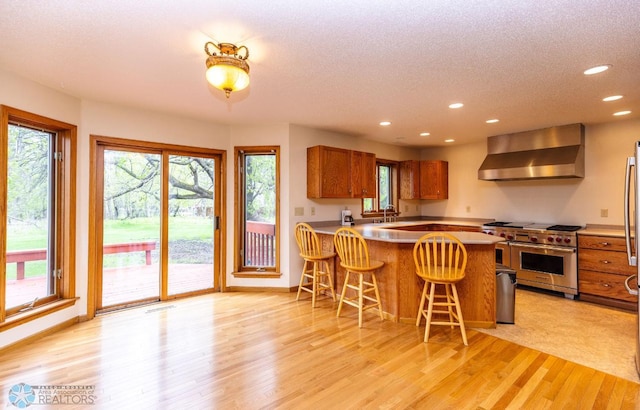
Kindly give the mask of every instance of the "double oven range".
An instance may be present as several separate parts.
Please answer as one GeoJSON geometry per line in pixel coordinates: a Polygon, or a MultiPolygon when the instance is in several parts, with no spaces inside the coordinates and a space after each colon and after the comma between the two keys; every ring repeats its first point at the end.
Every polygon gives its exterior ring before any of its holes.
{"type": "Polygon", "coordinates": [[[482,227],[484,233],[503,237],[507,241],[496,244],[496,262],[507,266],[515,270],[518,283],[523,285],[541,288],[564,293],[565,297],[572,299],[578,294],[577,261],[577,231],[584,227],[573,225],[558,225],[510,222],[489,222],[482,227]]]}

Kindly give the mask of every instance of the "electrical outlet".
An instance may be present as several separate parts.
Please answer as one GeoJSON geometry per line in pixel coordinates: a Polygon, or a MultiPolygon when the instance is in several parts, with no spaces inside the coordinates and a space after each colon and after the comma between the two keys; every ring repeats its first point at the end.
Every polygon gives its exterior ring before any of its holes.
{"type": "Polygon", "coordinates": [[[468,204],[466,207],[466,212],[469,213],[471,212],[471,208],[468,204]]]}
{"type": "Polygon", "coordinates": [[[409,211],[409,207],[408,205],[404,205],[404,212],[408,212],[409,211]]]}
{"type": "Polygon", "coordinates": [[[312,216],[316,215],[315,214],[315,207],[311,207],[310,210],[311,217],[312,216]]]}
{"type": "Polygon", "coordinates": [[[295,207],[294,210],[294,215],[297,216],[304,216],[304,208],[302,207],[295,207]]]}
{"type": "Polygon", "coordinates": [[[602,218],[607,217],[608,217],[608,209],[601,209],[600,213],[602,218]]]}

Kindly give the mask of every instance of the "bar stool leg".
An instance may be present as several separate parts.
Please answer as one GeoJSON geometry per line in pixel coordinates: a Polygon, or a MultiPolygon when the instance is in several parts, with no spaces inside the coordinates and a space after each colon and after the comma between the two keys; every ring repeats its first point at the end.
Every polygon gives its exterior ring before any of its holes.
{"type": "Polygon", "coordinates": [[[466,331],[459,301],[456,285],[452,283],[452,291],[454,296],[454,300],[458,318],[458,320],[462,335],[464,346],[468,346],[466,331]]]}
{"type": "Polygon", "coordinates": [[[316,301],[316,297],[318,292],[318,261],[314,261],[313,264],[312,288],[312,308],[315,308],[316,301]]]}
{"type": "Polygon", "coordinates": [[[376,298],[378,309],[381,320],[384,320],[383,312],[381,306],[381,301],[379,293],[379,289],[378,289],[376,277],[374,272],[371,272],[373,287],[374,285],[374,290],[376,298]]]}
{"type": "Polygon", "coordinates": [[[324,271],[326,274],[328,280],[328,284],[331,295],[334,302],[336,301],[336,297],[335,292],[333,286],[332,273],[328,261],[324,260],[325,269],[324,271]]]}
{"type": "Polygon", "coordinates": [[[304,283],[305,279],[305,274],[307,270],[307,265],[308,261],[306,260],[304,260],[303,268],[298,290],[296,298],[296,301],[298,301],[302,290],[302,287],[306,284],[304,283]]]}
{"type": "Polygon", "coordinates": [[[343,304],[343,301],[345,297],[346,292],[350,274],[348,270],[347,269],[345,276],[344,283],[340,297],[339,303],[336,316],[339,317],[340,315],[343,304]]]}
{"type": "Polygon", "coordinates": [[[429,337],[430,329],[432,318],[433,308],[435,296],[435,290],[436,284],[434,283],[430,283],[430,292],[428,308],[427,313],[426,327],[425,332],[424,342],[427,342],[429,337]]]}

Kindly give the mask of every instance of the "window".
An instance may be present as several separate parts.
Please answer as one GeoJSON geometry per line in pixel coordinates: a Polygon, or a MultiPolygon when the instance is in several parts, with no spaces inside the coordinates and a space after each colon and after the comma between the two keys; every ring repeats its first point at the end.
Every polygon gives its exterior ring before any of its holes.
{"type": "Polygon", "coordinates": [[[373,198],[364,198],[362,202],[363,216],[378,216],[378,214],[384,213],[384,209],[391,209],[395,212],[397,211],[398,201],[397,189],[398,185],[398,180],[397,163],[393,161],[382,160],[378,160],[376,167],[376,196],[373,198]]]}
{"type": "Polygon", "coordinates": [[[235,264],[235,277],[277,277],[279,269],[279,146],[271,147],[235,147],[236,182],[235,237],[236,237],[235,264]]]}
{"type": "Polygon", "coordinates": [[[6,200],[6,211],[0,219],[0,236],[6,241],[6,251],[2,254],[4,271],[0,276],[0,327],[9,318],[28,312],[34,308],[64,299],[72,299],[75,295],[75,225],[75,149],[76,127],[72,125],[3,106],[0,128],[0,142],[2,146],[0,160],[0,198],[6,200]]]}

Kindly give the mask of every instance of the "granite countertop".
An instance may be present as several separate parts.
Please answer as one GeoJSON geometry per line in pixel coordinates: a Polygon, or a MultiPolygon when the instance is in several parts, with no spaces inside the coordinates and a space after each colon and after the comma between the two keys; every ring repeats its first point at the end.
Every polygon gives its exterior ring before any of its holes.
{"type": "MultiPolygon", "coordinates": [[[[427,225],[431,224],[438,225],[459,225],[474,226],[475,224],[467,222],[446,220],[442,221],[408,221],[374,224],[363,224],[351,226],[367,240],[398,243],[415,243],[421,236],[425,234],[425,231],[408,231],[391,229],[395,227],[418,225],[427,225]]],[[[504,238],[489,235],[479,232],[449,231],[448,233],[456,237],[464,244],[493,244],[504,241],[504,238]]],[[[333,235],[341,226],[339,225],[315,227],[316,233],[329,234],[333,235]]]]}

